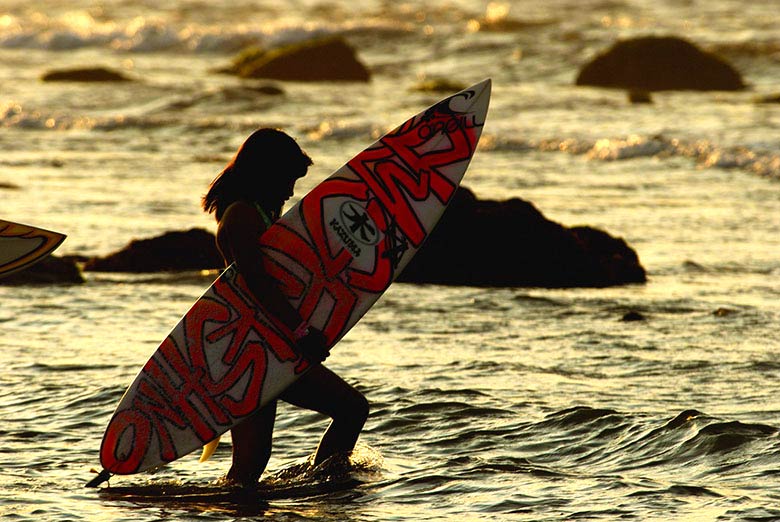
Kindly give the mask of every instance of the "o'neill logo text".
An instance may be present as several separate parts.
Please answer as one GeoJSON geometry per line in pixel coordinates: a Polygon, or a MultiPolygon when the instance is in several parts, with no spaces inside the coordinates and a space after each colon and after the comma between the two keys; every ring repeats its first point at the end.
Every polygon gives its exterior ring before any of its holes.
{"type": "Polygon", "coordinates": [[[333,218],[329,223],[331,228],[339,237],[347,249],[351,252],[354,257],[359,257],[362,251],[361,245],[371,246],[379,243],[380,235],[376,225],[363,207],[355,201],[346,201],[340,206],[338,218],[333,218]]]}

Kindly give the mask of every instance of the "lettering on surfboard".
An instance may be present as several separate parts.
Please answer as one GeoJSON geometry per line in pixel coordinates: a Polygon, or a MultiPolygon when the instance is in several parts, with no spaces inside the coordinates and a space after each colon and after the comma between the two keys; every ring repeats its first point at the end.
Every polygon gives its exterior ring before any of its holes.
{"type": "MultiPolygon", "coordinates": [[[[191,431],[203,444],[213,439],[236,419],[247,416],[257,408],[266,371],[268,353],[282,361],[297,361],[299,356],[291,349],[291,341],[282,334],[278,327],[257,314],[254,302],[246,297],[248,292],[242,282],[224,277],[212,287],[213,298],[201,298],[177,327],[168,336],[142,370],[135,395],[129,407],[118,411],[107,429],[102,448],[101,462],[114,464],[107,468],[116,473],[133,473],[140,468],[152,447],[157,448],[159,460],[167,462],[180,457],[174,442],[176,432],[191,431]],[[214,361],[218,352],[221,356],[214,361]]],[[[306,367],[303,361],[299,366],[301,372],[306,367]]]]}
{"type": "MultiPolygon", "coordinates": [[[[470,160],[482,125],[474,120],[474,114],[453,112],[447,99],[409,121],[349,162],[346,167],[359,178],[333,176],[321,183],[301,200],[298,210],[302,227],[281,220],[260,238],[265,267],[303,317],[309,320],[322,305],[329,309],[323,323],[318,325],[332,346],[355,322],[353,315],[363,294],[382,294],[394,279],[403,255],[411,248],[419,248],[428,233],[414,206],[433,197],[446,206],[458,185],[447,177],[443,168],[470,160]],[[329,199],[348,200],[339,206],[339,219],[325,217],[329,199]],[[369,268],[352,262],[355,258],[371,253],[374,261],[369,268]],[[330,228],[341,241],[341,248],[332,248],[325,228],[330,228]]],[[[117,412],[106,430],[100,459],[109,471],[122,474],[138,472],[146,461],[169,462],[182,456],[176,447],[177,432],[189,432],[203,445],[258,408],[270,355],[282,362],[295,363],[296,374],[308,368],[292,349],[292,333],[252,299],[240,276],[226,273],[212,286],[213,298],[202,297],[143,368],[131,405],[117,412]]]]}

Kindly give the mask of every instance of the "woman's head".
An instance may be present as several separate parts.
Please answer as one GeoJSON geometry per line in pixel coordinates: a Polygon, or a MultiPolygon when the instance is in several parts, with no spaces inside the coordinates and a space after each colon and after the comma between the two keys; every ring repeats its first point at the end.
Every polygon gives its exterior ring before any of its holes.
{"type": "Polygon", "coordinates": [[[312,163],[311,159],[300,147],[295,140],[281,130],[270,128],[262,128],[253,132],[239,148],[233,159],[214,180],[203,200],[203,208],[208,212],[216,211],[217,219],[221,218],[222,213],[232,203],[239,200],[247,200],[257,202],[267,210],[273,212],[279,212],[284,202],[292,196],[293,187],[296,180],[306,175],[308,168],[312,163]]]}

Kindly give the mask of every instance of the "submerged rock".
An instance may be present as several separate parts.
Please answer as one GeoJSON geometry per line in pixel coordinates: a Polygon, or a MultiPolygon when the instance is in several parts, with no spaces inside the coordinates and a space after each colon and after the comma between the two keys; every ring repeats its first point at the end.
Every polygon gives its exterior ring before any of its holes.
{"type": "MultiPolygon", "coordinates": [[[[566,228],[545,218],[531,203],[518,199],[504,201],[478,200],[469,189],[462,187],[432,234],[401,275],[399,281],[458,285],[564,287],[595,287],[644,282],[647,278],[636,254],[623,240],[614,238],[605,232],[588,227],[566,228]]],[[[171,232],[149,239],[133,241],[120,251],[105,257],[91,259],[84,266],[84,270],[130,272],[145,272],[220,268],[223,264],[212,234],[200,228],[184,232],[171,232]]]]}
{"type": "Polygon", "coordinates": [[[576,80],[576,85],[583,85],[629,89],[641,91],[682,90],[740,90],[746,88],[741,75],[729,64],[722,59],[697,47],[688,41],[674,37],[656,37],[652,36],[632,39],[618,42],[582,68],[576,80]]]}
{"type": "Polygon", "coordinates": [[[0,285],[54,284],[80,284],[85,282],[77,263],[75,259],[68,257],[61,257],[50,255],[23,270],[0,279],[0,285]]]}
{"type": "Polygon", "coordinates": [[[47,82],[61,81],[80,82],[125,82],[132,81],[132,79],[117,71],[102,67],[86,67],[80,68],[54,70],[46,73],[41,76],[41,80],[47,82]]]}
{"type": "Polygon", "coordinates": [[[505,201],[479,200],[466,187],[461,187],[433,233],[400,276],[399,281],[446,284],[488,286],[579,287],[597,287],[646,282],[646,275],[635,252],[621,239],[615,238],[602,231],[588,227],[566,228],[545,218],[531,203],[515,198],[505,201]]]}
{"type": "Polygon", "coordinates": [[[326,37],[266,50],[254,47],[243,51],[233,62],[232,66],[222,72],[232,73],[244,78],[258,78],[293,81],[339,81],[366,82],[370,80],[370,73],[367,67],[357,58],[355,49],[341,37],[326,37]]]}
{"type": "Polygon", "coordinates": [[[119,272],[148,272],[209,269],[223,267],[223,260],[216,246],[214,234],[202,229],[195,228],[187,231],[173,231],[148,239],[133,240],[121,250],[104,257],[93,257],[84,264],[84,271],[119,272]]]}
{"type": "Polygon", "coordinates": [[[22,187],[13,183],[8,182],[0,181],[0,190],[18,190],[22,187]]]}
{"type": "Polygon", "coordinates": [[[624,314],[621,319],[622,322],[634,322],[645,321],[646,317],[642,313],[635,311],[629,311],[624,314]]]}
{"type": "Polygon", "coordinates": [[[756,98],[755,102],[761,104],[780,104],[780,94],[769,94],[771,95],[766,95],[756,98]]]}
{"type": "Polygon", "coordinates": [[[630,89],[628,92],[628,99],[630,103],[635,104],[649,104],[653,103],[651,94],[649,92],[641,90],[630,89]]]}

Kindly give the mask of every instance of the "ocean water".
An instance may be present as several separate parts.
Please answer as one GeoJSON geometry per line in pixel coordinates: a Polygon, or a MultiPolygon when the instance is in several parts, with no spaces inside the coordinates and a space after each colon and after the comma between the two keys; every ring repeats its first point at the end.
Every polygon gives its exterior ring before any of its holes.
{"type": "Polygon", "coordinates": [[[230,460],[229,437],[205,465],[193,454],[151,474],[112,478],[110,486],[135,488],[135,498],[83,488],[97,462],[101,434],[121,394],[165,334],[216,275],[196,273],[134,275],[86,273],[86,284],[71,286],[0,286],[0,513],[7,520],[231,520],[244,517],[284,521],[641,520],[780,520],[780,334],[780,105],[756,101],[780,92],[780,28],[775,1],[574,0],[473,2],[463,0],[240,2],[40,1],[2,0],[0,15],[0,218],[68,233],[57,254],[104,255],[134,239],[197,226],[214,230],[213,218],[199,211],[199,197],[246,136],[258,125],[280,126],[297,137],[316,163],[297,187],[297,198],[384,132],[444,95],[413,90],[422,79],[442,78],[466,84],[493,78],[491,110],[481,144],[463,183],[483,198],[519,197],[532,201],[546,216],[567,226],[592,225],[623,238],[636,249],[648,275],[648,284],[600,289],[483,288],[396,284],[334,350],[327,364],[367,394],[373,409],[350,466],[343,472],[312,470],[305,464],[326,424],[320,415],[280,406],[265,502],[213,496],[230,460]],[[653,105],[630,105],[624,92],[573,86],[579,66],[620,38],[649,34],[682,36],[730,60],[752,87],[737,93],[656,92],[653,105]],[[248,43],[274,45],[325,34],[346,36],[374,75],[370,84],[278,83],[284,95],[263,95],[254,83],[214,73],[248,43]],[[138,80],[127,84],[42,83],[38,78],[48,70],[89,65],[112,67],[138,80]],[[208,492],[200,499],[155,498],[154,487],[208,492]],[[640,312],[645,321],[621,321],[627,312],[640,312]]]}

